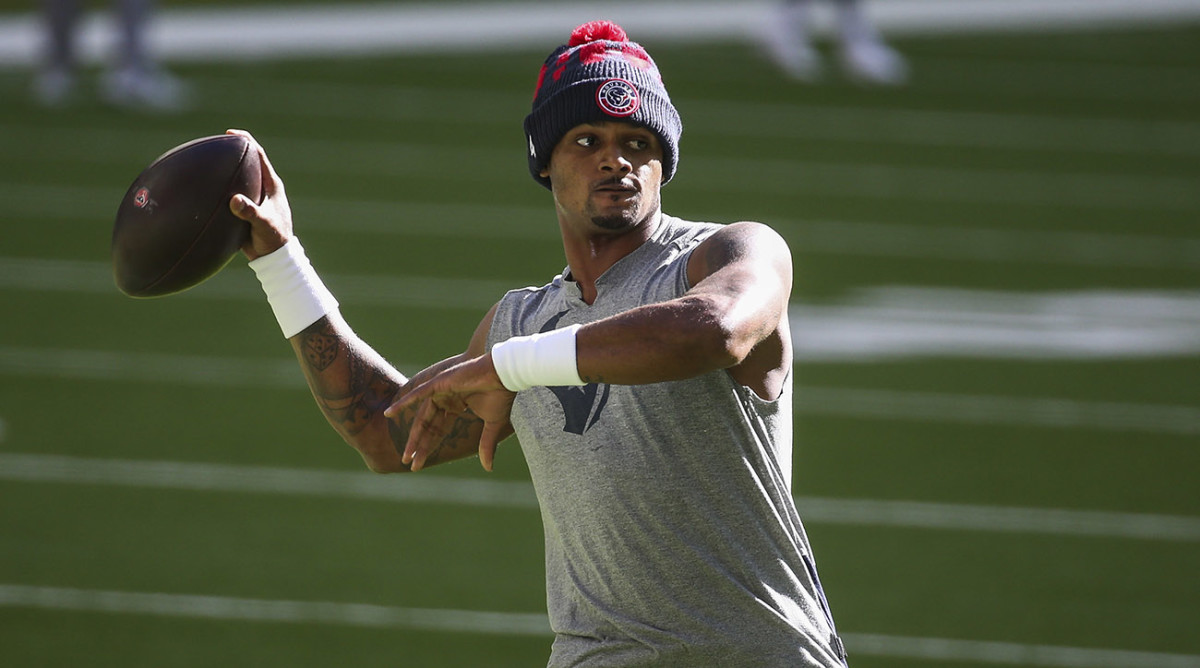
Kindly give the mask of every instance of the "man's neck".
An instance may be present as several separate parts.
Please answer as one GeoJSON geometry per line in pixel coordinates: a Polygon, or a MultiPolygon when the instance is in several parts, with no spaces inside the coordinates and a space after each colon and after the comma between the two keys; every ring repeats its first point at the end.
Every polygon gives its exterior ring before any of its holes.
{"type": "Polygon", "coordinates": [[[579,284],[585,302],[592,305],[597,295],[596,282],[600,276],[620,260],[643,245],[647,240],[651,238],[661,223],[661,211],[656,211],[645,223],[621,233],[592,234],[581,236],[564,233],[563,238],[564,249],[572,280],[579,284]]]}

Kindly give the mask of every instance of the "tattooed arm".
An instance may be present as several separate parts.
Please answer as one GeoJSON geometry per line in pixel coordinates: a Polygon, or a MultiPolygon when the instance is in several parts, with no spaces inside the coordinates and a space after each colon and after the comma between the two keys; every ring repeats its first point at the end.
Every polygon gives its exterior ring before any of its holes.
{"type": "MultiPolygon", "coordinates": [[[[401,460],[405,445],[419,406],[393,415],[390,419],[384,416],[384,410],[411,389],[444,369],[482,354],[492,316],[491,311],[480,325],[466,352],[438,363],[418,373],[409,381],[357,336],[337,312],[322,318],[290,340],[317,404],[329,422],[345,441],[358,451],[370,469],[377,472],[409,471],[411,465],[401,460]]],[[[471,412],[443,416],[439,429],[440,439],[421,464],[427,466],[475,455],[484,423],[471,412]]]]}
{"type": "MultiPolygon", "coordinates": [[[[318,406],[336,431],[360,453],[369,468],[378,472],[397,472],[457,459],[481,452],[485,467],[490,467],[494,444],[490,440],[485,453],[480,443],[484,422],[468,410],[455,413],[423,410],[419,406],[384,417],[384,409],[438,371],[483,355],[493,313],[487,315],[476,331],[466,352],[421,371],[410,382],[357,336],[336,310],[289,338],[318,406]],[[412,466],[402,459],[405,443],[419,413],[420,430],[434,443],[427,458],[412,466]]],[[[292,217],[283,182],[263,149],[249,133],[241,130],[227,131],[247,138],[260,158],[263,195],[259,204],[242,195],[234,195],[228,204],[235,215],[250,224],[252,234],[241,250],[251,261],[280,249],[293,235],[292,217]]],[[[504,437],[512,433],[505,409],[491,412],[491,432],[504,437]]]]}

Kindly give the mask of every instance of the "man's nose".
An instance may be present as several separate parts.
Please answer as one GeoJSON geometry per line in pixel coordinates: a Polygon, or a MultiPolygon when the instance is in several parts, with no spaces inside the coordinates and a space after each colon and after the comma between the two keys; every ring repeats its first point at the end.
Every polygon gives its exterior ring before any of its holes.
{"type": "Polygon", "coordinates": [[[609,172],[629,173],[632,169],[632,164],[623,154],[619,146],[613,146],[602,152],[600,167],[602,171],[609,172]]]}

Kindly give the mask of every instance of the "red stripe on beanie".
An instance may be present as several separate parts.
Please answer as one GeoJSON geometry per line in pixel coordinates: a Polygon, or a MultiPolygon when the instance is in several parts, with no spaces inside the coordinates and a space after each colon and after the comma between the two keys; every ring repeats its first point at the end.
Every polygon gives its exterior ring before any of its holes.
{"type": "Polygon", "coordinates": [[[538,95],[541,89],[544,82],[547,66],[543,64],[539,72],[537,82],[534,93],[533,99],[536,101],[538,95]]]}

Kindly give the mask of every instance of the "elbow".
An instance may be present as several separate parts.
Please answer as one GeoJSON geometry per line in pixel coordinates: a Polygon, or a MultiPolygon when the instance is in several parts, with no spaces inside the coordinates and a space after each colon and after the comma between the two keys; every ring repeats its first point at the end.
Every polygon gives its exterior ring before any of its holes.
{"type": "Polygon", "coordinates": [[[405,473],[410,471],[409,467],[398,462],[386,461],[375,459],[371,459],[364,456],[364,462],[369,471],[378,474],[405,473]]]}
{"type": "Polygon", "coordinates": [[[374,459],[364,456],[364,462],[368,470],[376,474],[406,473],[411,472],[410,467],[402,463],[397,456],[394,461],[390,460],[374,459]]]}
{"type": "Polygon", "coordinates": [[[710,317],[706,318],[707,326],[703,327],[704,353],[711,364],[718,368],[730,368],[740,365],[750,356],[759,344],[771,332],[759,322],[741,317],[737,308],[732,306],[723,309],[719,308],[710,311],[710,317]]]}
{"type": "Polygon", "coordinates": [[[378,474],[401,473],[410,472],[410,467],[403,463],[401,455],[390,441],[381,443],[356,443],[348,440],[349,444],[357,450],[367,468],[372,472],[378,474]]]}
{"type": "Polygon", "coordinates": [[[728,317],[728,310],[709,305],[704,316],[698,319],[701,325],[694,330],[698,335],[693,341],[696,347],[692,352],[697,360],[705,360],[708,366],[715,368],[730,368],[742,363],[752,352],[758,341],[754,332],[749,332],[733,318],[728,317]]]}
{"type": "Polygon", "coordinates": [[[720,369],[735,366],[743,360],[748,351],[743,351],[736,333],[715,324],[705,328],[694,338],[687,354],[694,360],[701,362],[703,366],[712,369],[720,369]]]}
{"type": "Polygon", "coordinates": [[[769,338],[777,330],[784,315],[780,307],[773,307],[752,296],[741,295],[717,297],[711,300],[703,320],[706,342],[711,359],[722,368],[730,368],[740,365],[750,357],[763,341],[769,338]]]}
{"type": "Polygon", "coordinates": [[[714,342],[710,358],[714,361],[719,368],[730,368],[741,364],[750,354],[753,350],[756,342],[734,331],[723,329],[714,342]]]}

